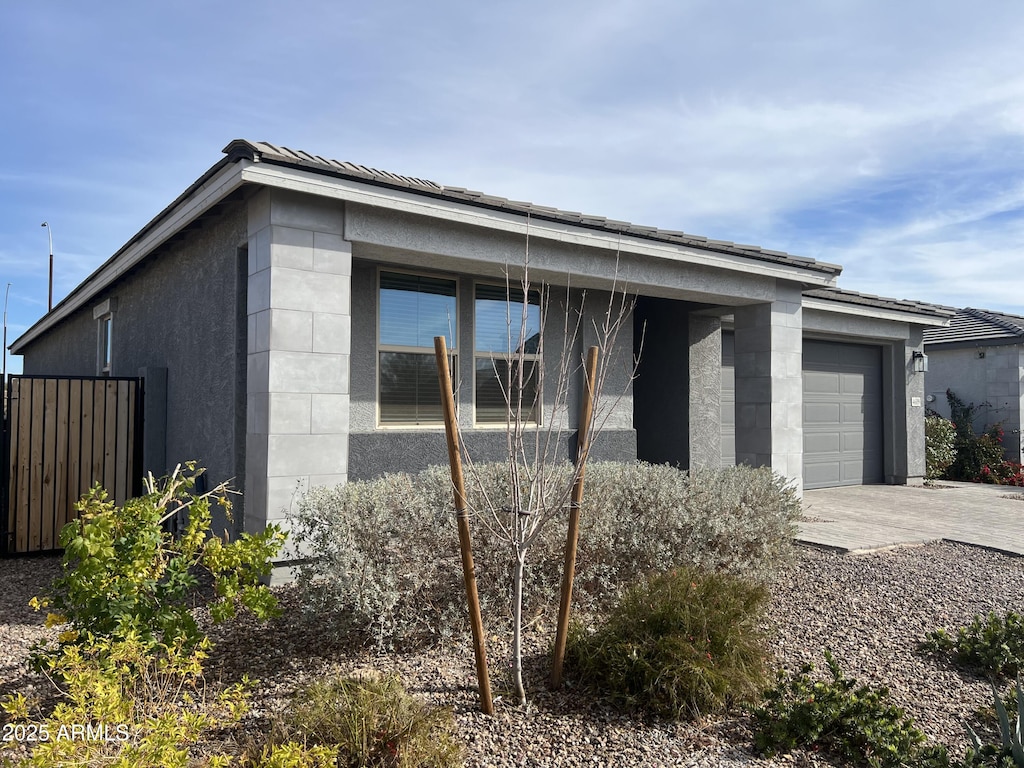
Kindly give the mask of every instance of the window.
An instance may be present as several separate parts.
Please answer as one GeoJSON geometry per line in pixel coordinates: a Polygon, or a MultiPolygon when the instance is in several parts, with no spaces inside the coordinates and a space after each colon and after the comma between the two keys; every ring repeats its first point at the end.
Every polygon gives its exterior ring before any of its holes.
{"type": "Polygon", "coordinates": [[[378,382],[379,422],[383,425],[435,425],[443,422],[443,417],[434,351],[434,336],[445,336],[451,356],[450,365],[454,375],[455,369],[457,303],[456,280],[398,272],[380,271],[379,276],[378,328],[378,382]]]}
{"type": "Polygon", "coordinates": [[[474,351],[475,373],[475,416],[477,424],[505,424],[516,410],[521,396],[523,418],[525,422],[540,423],[539,381],[541,316],[539,291],[530,291],[526,296],[521,288],[478,284],[475,289],[475,334],[474,351]]]}
{"type": "Polygon", "coordinates": [[[112,376],[112,326],[113,312],[115,308],[115,299],[110,298],[93,308],[93,316],[97,323],[97,371],[100,376],[112,376]]]}
{"type": "Polygon", "coordinates": [[[101,319],[99,332],[100,338],[100,372],[105,375],[110,375],[111,371],[112,337],[112,316],[108,314],[101,319]]]}

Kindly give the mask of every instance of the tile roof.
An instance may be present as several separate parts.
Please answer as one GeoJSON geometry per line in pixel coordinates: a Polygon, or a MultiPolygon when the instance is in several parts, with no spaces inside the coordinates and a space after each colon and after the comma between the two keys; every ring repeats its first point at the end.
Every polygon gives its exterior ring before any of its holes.
{"type": "Polygon", "coordinates": [[[961,342],[978,343],[996,341],[1011,341],[1024,342],[1024,317],[1010,314],[972,308],[959,309],[946,328],[934,328],[926,330],[924,336],[925,344],[932,344],[961,342]]]}
{"type": "Polygon", "coordinates": [[[803,292],[803,296],[874,308],[889,309],[917,314],[944,317],[951,317],[956,312],[955,308],[912,300],[887,298],[836,288],[814,288],[803,292]]]}
{"type": "Polygon", "coordinates": [[[515,201],[459,187],[442,185],[428,180],[396,174],[352,163],[329,159],[265,142],[253,142],[236,138],[223,151],[231,159],[245,159],[306,169],[316,172],[348,178],[477,206],[529,215],[536,218],[614,232],[637,237],[798,267],[835,276],[841,273],[842,266],[756,246],[716,240],[678,231],[666,230],[519,201],[515,201]]]}

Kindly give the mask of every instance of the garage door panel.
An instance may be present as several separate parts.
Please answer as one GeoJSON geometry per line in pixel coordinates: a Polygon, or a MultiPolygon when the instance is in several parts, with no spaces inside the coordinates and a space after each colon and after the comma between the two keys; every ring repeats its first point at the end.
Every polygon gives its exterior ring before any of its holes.
{"type": "Polygon", "coordinates": [[[847,454],[863,453],[868,444],[865,434],[862,432],[856,432],[850,431],[842,434],[841,439],[841,450],[844,455],[843,460],[851,460],[855,457],[847,454]]]}
{"type": "Polygon", "coordinates": [[[875,368],[879,357],[879,348],[874,346],[860,345],[846,345],[834,344],[835,348],[840,351],[837,360],[840,364],[846,367],[854,367],[858,366],[869,369],[875,368]]]}
{"type": "Polygon", "coordinates": [[[807,340],[804,344],[804,483],[807,488],[825,487],[879,482],[883,481],[881,347],[807,340]]]}
{"type": "Polygon", "coordinates": [[[819,366],[832,371],[840,359],[840,351],[832,344],[825,342],[819,342],[812,341],[804,343],[804,349],[803,353],[805,370],[817,370],[819,366]]]}
{"type": "Polygon", "coordinates": [[[864,394],[866,388],[865,381],[865,371],[861,371],[854,373],[846,373],[841,376],[841,392],[846,395],[859,395],[864,394]]]}
{"type": "Polygon", "coordinates": [[[862,429],[868,409],[866,409],[864,403],[853,403],[845,402],[840,405],[842,423],[847,424],[855,425],[857,429],[862,429]]]}
{"type": "Polygon", "coordinates": [[[831,396],[839,393],[841,385],[840,376],[835,373],[813,371],[815,372],[805,372],[803,386],[805,395],[827,395],[831,396]]]}
{"type": "Polygon", "coordinates": [[[835,403],[819,402],[806,402],[803,407],[804,421],[805,426],[809,423],[816,425],[836,425],[841,423],[841,409],[840,405],[835,403]]]}
{"type": "Polygon", "coordinates": [[[805,487],[828,487],[841,484],[842,480],[842,472],[840,463],[835,461],[833,462],[815,462],[805,463],[804,470],[804,477],[805,487]]]}
{"type": "Polygon", "coordinates": [[[842,444],[842,435],[837,432],[815,432],[815,433],[805,433],[805,451],[817,453],[834,452],[839,452],[842,444]]]}

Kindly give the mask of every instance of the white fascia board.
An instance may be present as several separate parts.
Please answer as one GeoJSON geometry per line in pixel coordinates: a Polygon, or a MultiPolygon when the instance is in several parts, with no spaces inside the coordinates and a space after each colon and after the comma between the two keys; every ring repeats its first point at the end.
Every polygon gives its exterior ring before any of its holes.
{"type": "Polygon", "coordinates": [[[943,327],[948,326],[950,318],[931,316],[889,308],[881,308],[858,305],[837,301],[833,301],[812,297],[804,297],[802,301],[802,308],[827,312],[874,318],[927,326],[943,327]]]}
{"type": "Polygon", "coordinates": [[[150,228],[144,228],[138,240],[117,254],[94,272],[66,299],[34,325],[11,345],[11,349],[16,355],[18,349],[31,342],[51,327],[69,316],[145,258],[150,252],[200,216],[237,188],[243,183],[242,168],[249,161],[244,160],[228,165],[212,177],[186,200],[150,228]]]}
{"type": "Polygon", "coordinates": [[[354,180],[328,177],[314,172],[274,165],[254,163],[243,169],[243,178],[247,182],[346,201],[473,226],[538,237],[580,246],[621,251],[662,259],[747,273],[823,287],[834,287],[836,276],[797,267],[699,249],[694,247],[657,242],[611,232],[601,232],[573,225],[531,218],[528,227],[525,214],[500,211],[361,182],[354,180]]]}

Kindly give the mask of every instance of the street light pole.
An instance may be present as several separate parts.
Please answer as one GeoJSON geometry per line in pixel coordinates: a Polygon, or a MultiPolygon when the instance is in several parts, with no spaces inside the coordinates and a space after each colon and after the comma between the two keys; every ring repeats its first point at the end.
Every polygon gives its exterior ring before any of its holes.
{"type": "Polygon", "coordinates": [[[52,234],[52,230],[48,222],[44,221],[41,226],[47,229],[49,244],[49,258],[48,307],[48,311],[52,310],[53,288],[53,257],[52,234]]]}
{"type": "Polygon", "coordinates": [[[8,282],[6,287],[4,308],[3,317],[3,372],[2,376],[4,401],[2,407],[0,407],[0,413],[5,413],[6,405],[6,393],[7,381],[6,376],[7,354],[7,314],[9,291],[12,283],[8,282]]]}

